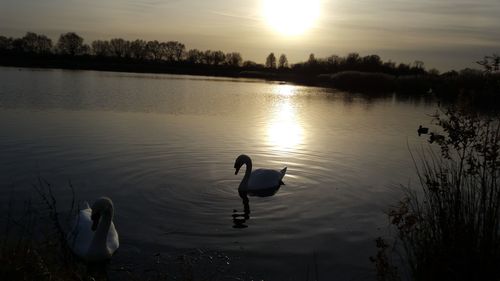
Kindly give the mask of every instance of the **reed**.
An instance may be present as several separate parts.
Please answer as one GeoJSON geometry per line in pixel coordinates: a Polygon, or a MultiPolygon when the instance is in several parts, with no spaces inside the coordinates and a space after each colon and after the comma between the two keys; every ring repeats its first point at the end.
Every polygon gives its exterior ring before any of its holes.
{"type": "MultiPolygon", "coordinates": [[[[410,280],[500,280],[500,237],[499,233],[500,223],[500,118],[496,117],[487,117],[457,109],[449,109],[441,116],[436,116],[436,122],[442,130],[442,137],[436,139],[437,149],[429,148],[413,158],[420,181],[419,189],[406,188],[406,198],[389,212],[391,223],[396,229],[398,246],[402,253],[403,265],[409,274],[410,280]]],[[[379,247],[379,254],[384,250],[379,247]]],[[[395,280],[381,278],[379,280],[395,280]]],[[[379,276],[385,273],[381,270],[379,276]]]]}

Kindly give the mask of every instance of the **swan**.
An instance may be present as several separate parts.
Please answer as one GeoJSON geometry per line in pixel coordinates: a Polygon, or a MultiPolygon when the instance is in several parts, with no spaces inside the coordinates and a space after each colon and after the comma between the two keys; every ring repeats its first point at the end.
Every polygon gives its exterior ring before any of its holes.
{"type": "Polygon", "coordinates": [[[245,174],[239,186],[238,190],[241,192],[247,192],[251,195],[254,195],[251,193],[257,193],[262,192],[268,190],[273,190],[284,184],[282,180],[286,172],[287,167],[279,171],[268,169],[258,169],[252,172],[252,162],[249,156],[243,154],[238,156],[236,160],[234,165],[235,171],[236,176],[243,165],[246,165],[246,169],[245,174]]]}
{"type": "Polygon", "coordinates": [[[417,131],[419,136],[422,134],[427,134],[429,130],[430,129],[426,127],[422,127],[422,125],[420,125],[417,131]]]}
{"type": "Polygon", "coordinates": [[[101,197],[95,201],[91,209],[86,201],[83,208],[76,217],[72,230],[67,237],[68,245],[75,255],[89,262],[102,262],[110,259],[113,254],[119,247],[119,241],[118,234],[112,221],[114,213],[113,203],[112,200],[106,197],[101,197]]]}

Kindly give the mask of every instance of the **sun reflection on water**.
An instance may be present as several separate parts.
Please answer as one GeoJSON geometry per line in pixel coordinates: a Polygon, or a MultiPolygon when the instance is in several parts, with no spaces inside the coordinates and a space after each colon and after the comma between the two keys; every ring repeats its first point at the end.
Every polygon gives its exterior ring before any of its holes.
{"type": "Polygon", "coordinates": [[[296,106],[292,98],[296,93],[296,86],[288,85],[278,85],[273,91],[275,94],[280,96],[271,113],[267,129],[267,135],[268,143],[275,149],[285,151],[296,149],[303,142],[303,129],[298,119],[296,106]]]}

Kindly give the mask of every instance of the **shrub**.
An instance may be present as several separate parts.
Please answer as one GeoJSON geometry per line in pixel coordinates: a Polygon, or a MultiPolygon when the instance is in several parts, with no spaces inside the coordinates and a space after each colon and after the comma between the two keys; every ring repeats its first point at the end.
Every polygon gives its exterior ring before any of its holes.
{"type": "Polygon", "coordinates": [[[436,151],[431,148],[421,155],[421,163],[416,165],[420,181],[420,188],[416,190],[407,189],[406,198],[388,213],[392,224],[396,227],[397,239],[401,246],[403,265],[407,268],[412,280],[500,280],[500,181],[500,118],[482,116],[462,110],[450,109],[442,116],[437,116],[437,124],[442,128],[442,137],[432,139],[438,146],[436,151]]]}

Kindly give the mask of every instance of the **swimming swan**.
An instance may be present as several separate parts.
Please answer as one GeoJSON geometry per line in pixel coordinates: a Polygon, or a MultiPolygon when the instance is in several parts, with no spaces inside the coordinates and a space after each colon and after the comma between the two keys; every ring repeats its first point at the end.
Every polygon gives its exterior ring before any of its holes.
{"type": "Polygon", "coordinates": [[[108,260],[119,247],[119,241],[118,234],[112,221],[113,220],[114,210],[112,200],[106,197],[101,197],[89,208],[88,202],[85,202],[85,208],[79,211],[75,219],[74,225],[67,238],[68,244],[71,250],[79,257],[89,262],[100,262],[108,260]]]}
{"type": "Polygon", "coordinates": [[[235,175],[238,174],[240,168],[244,165],[246,165],[246,169],[245,174],[239,186],[238,190],[248,192],[256,192],[264,190],[276,188],[284,184],[282,180],[286,172],[287,167],[279,171],[267,169],[258,169],[252,172],[252,162],[249,156],[243,154],[237,157],[234,165],[235,171],[235,175]]]}

